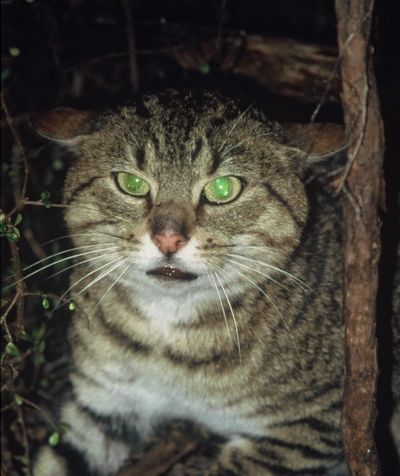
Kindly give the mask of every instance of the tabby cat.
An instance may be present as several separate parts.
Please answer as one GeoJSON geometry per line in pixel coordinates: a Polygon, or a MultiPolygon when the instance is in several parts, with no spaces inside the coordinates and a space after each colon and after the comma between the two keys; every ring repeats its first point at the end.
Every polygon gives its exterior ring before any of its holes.
{"type": "Polygon", "coordinates": [[[69,291],[78,306],[69,333],[72,355],[69,377],[73,390],[64,396],[59,409],[59,420],[70,427],[59,446],[42,448],[36,460],[34,476],[77,475],[69,465],[79,453],[91,475],[109,476],[117,473],[158,425],[182,420],[201,425],[224,441],[206,474],[210,476],[237,475],[307,475],[346,474],[340,438],[340,423],[343,377],[343,327],[341,321],[342,283],[341,247],[342,231],[340,206],[321,181],[312,180],[306,188],[301,180],[308,166],[345,148],[343,128],[335,125],[283,126],[267,120],[257,108],[242,109],[236,101],[214,93],[166,91],[156,95],[146,95],[116,112],[99,113],[62,108],[35,116],[32,122],[40,134],[68,148],[76,156],[65,184],[66,221],[76,250],[75,267],[69,291]]]}

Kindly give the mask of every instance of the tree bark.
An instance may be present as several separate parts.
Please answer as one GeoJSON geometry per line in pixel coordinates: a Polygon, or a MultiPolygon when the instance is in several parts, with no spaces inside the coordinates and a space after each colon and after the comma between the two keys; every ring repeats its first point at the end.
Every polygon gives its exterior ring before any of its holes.
{"type": "Polygon", "coordinates": [[[378,285],[378,262],[380,255],[380,226],[378,214],[378,204],[383,198],[383,181],[382,172],[384,145],[383,128],[375,79],[372,64],[372,55],[369,40],[373,4],[373,0],[334,0],[338,21],[338,39],[343,91],[342,100],[349,146],[347,168],[342,184],[345,195],[344,215],[345,227],[344,258],[344,317],[346,329],[345,342],[345,384],[342,417],[342,437],[350,475],[368,476],[380,474],[379,461],[374,441],[374,425],[377,412],[375,404],[377,375],[377,345],[375,334],[376,297],[378,285]]]}

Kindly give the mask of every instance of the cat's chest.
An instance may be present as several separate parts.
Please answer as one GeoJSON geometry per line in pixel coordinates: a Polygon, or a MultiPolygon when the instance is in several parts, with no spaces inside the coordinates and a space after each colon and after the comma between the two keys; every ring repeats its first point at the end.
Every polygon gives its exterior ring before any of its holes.
{"type": "MultiPolygon", "coordinates": [[[[200,387],[196,387],[188,382],[184,382],[180,385],[171,384],[171,376],[167,377],[160,372],[153,372],[151,367],[143,368],[139,366],[134,377],[126,374],[119,377],[114,373],[114,379],[101,382],[95,389],[87,385],[87,381],[83,381],[81,386],[79,376],[72,376],[77,394],[99,414],[113,416],[118,415],[122,417],[126,423],[135,427],[141,437],[146,437],[157,424],[177,419],[191,421],[202,425],[217,433],[227,435],[242,432],[248,432],[254,434],[260,433],[265,426],[265,420],[261,426],[260,422],[246,417],[246,402],[239,398],[237,402],[227,406],[225,399],[221,399],[219,391],[214,398],[208,394],[207,399],[200,387]]],[[[226,397],[230,398],[227,392],[226,397]]]]}

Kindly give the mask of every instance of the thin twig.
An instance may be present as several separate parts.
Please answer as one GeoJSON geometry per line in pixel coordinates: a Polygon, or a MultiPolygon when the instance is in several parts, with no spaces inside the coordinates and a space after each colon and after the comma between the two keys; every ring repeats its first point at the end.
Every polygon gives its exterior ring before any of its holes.
{"type": "MultiPolygon", "coordinates": [[[[65,69],[67,73],[91,66],[101,62],[106,61],[113,59],[123,58],[129,55],[127,51],[111,53],[85,61],[65,69]]],[[[202,42],[195,42],[195,43],[188,45],[185,44],[165,47],[161,48],[156,48],[140,49],[136,50],[136,55],[162,55],[169,54],[175,51],[184,50],[189,47],[198,47],[202,42]]]]}
{"type": "Polygon", "coordinates": [[[7,122],[13,135],[16,142],[21,152],[23,158],[24,166],[24,180],[19,202],[15,206],[6,216],[6,219],[13,215],[17,211],[19,210],[21,206],[25,196],[27,187],[29,172],[27,155],[26,154],[20,137],[17,131],[14,126],[13,121],[6,102],[4,98],[4,94],[1,92],[1,100],[2,106],[5,112],[7,122]]]}
{"type": "Polygon", "coordinates": [[[54,430],[58,432],[59,430],[58,426],[57,425],[54,421],[44,410],[34,403],[29,400],[24,398],[19,395],[18,394],[18,398],[25,403],[31,406],[42,414],[49,423],[50,423],[54,430]]]}
{"type": "Polygon", "coordinates": [[[356,157],[357,157],[364,139],[367,117],[369,88],[368,83],[368,75],[365,71],[364,78],[364,93],[363,102],[360,106],[361,112],[361,124],[360,129],[362,132],[359,136],[355,149],[348,155],[348,160],[346,164],[345,171],[341,182],[338,187],[338,192],[341,192],[343,190],[344,184],[347,179],[348,175],[356,157]]]}
{"type": "Polygon", "coordinates": [[[23,275],[20,260],[19,252],[17,244],[9,239],[9,243],[12,257],[12,261],[15,274],[17,294],[18,298],[16,303],[17,307],[16,315],[15,334],[16,340],[18,340],[20,332],[24,330],[23,320],[24,314],[24,297],[26,290],[26,286],[23,280],[23,275]]]}
{"type": "Polygon", "coordinates": [[[7,317],[12,308],[14,307],[19,297],[18,293],[16,293],[11,303],[4,314],[1,316],[1,320],[0,323],[3,324],[4,324],[6,332],[8,336],[9,342],[13,342],[13,339],[8,327],[7,322],[7,317]]]}
{"type": "Polygon", "coordinates": [[[228,0],[222,0],[221,2],[218,21],[217,35],[216,42],[216,55],[215,59],[217,63],[219,62],[221,55],[221,48],[222,32],[223,26],[226,20],[226,18],[225,11],[228,0]]]}
{"type": "Polygon", "coordinates": [[[124,10],[126,18],[126,29],[129,57],[130,75],[132,87],[134,93],[138,93],[139,89],[139,78],[136,49],[135,38],[134,26],[133,19],[130,6],[128,0],[122,0],[122,3],[124,10]]]}
{"type": "MultiPolygon", "coordinates": [[[[37,201],[33,201],[26,199],[22,199],[21,202],[25,205],[46,206],[45,205],[42,200],[37,201]]],[[[64,204],[55,204],[51,203],[50,206],[51,207],[68,208],[69,206],[70,205],[64,204]]]]}
{"type": "Polygon", "coordinates": [[[29,444],[28,437],[25,424],[23,412],[21,407],[17,405],[18,420],[21,427],[22,433],[24,450],[25,454],[24,454],[26,466],[26,474],[27,476],[31,476],[31,463],[29,453],[29,444]]]}
{"type": "Polygon", "coordinates": [[[344,49],[347,45],[348,43],[354,35],[354,33],[350,35],[341,51],[339,51],[339,54],[337,59],[334,65],[331,78],[329,79],[324,93],[319,103],[315,109],[311,117],[310,122],[310,123],[314,123],[315,119],[321,108],[331,88],[331,86],[333,79],[339,77],[338,72],[344,49]]]}

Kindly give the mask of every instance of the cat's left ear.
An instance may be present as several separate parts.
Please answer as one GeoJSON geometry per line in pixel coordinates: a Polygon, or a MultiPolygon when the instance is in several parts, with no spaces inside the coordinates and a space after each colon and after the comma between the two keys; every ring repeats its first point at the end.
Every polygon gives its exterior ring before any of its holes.
{"type": "Polygon", "coordinates": [[[310,165],[319,161],[327,157],[335,154],[345,149],[347,145],[344,126],[332,123],[322,124],[293,124],[291,123],[282,125],[287,141],[286,145],[299,150],[301,156],[305,157],[305,165],[310,165]]]}
{"type": "Polygon", "coordinates": [[[58,143],[66,147],[73,148],[77,146],[84,138],[92,132],[95,119],[99,114],[97,111],[90,111],[78,110],[67,107],[61,107],[56,109],[35,114],[29,119],[32,125],[41,136],[58,143]]]}

